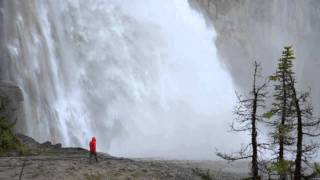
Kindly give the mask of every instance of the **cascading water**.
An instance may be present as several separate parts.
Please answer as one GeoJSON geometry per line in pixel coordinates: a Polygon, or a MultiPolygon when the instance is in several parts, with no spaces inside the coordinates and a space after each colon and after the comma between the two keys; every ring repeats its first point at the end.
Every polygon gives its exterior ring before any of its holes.
{"type": "Polygon", "coordinates": [[[7,64],[2,78],[16,82],[22,88],[25,98],[24,106],[25,120],[19,124],[19,130],[41,141],[48,140],[62,143],[66,146],[86,146],[90,137],[94,135],[98,140],[98,149],[113,154],[133,157],[142,156],[177,158],[213,158],[214,146],[221,149],[233,147],[238,138],[225,142],[218,137],[232,138],[226,132],[231,121],[234,98],[234,90],[231,79],[219,63],[214,43],[215,34],[213,28],[208,28],[201,16],[190,8],[187,0],[74,0],[4,0],[2,10],[4,18],[4,42],[7,54],[2,64],[7,64]]]}

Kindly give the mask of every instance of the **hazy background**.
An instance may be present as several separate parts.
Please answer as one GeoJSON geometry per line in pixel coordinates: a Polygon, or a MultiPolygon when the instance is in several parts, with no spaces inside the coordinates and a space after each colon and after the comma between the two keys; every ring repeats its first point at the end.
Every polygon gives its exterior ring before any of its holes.
{"type": "Polygon", "coordinates": [[[241,89],[246,90],[250,85],[250,81],[251,71],[249,70],[250,66],[254,60],[260,61],[264,69],[264,74],[268,75],[275,71],[277,61],[280,57],[283,46],[289,45],[293,45],[296,55],[296,72],[300,89],[307,89],[310,87],[312,91],[313,102],[316,109],[319,113],[320,105],[319,101],[320,97],[319,73],[320,63],[319,57],[320,53],[319,48],[320,34],[320,1],[316,0],[270,0],[266,1],[262,0],[189,0],[190,3],[197,9],[207,15],[209,23],[214,25],[218,35],[215,43],[217,47],[220,58],[227,66],[232,76],[233,82],[241,89]]]}
{"type": "Polygon", "coordinates": [[[92,0],[88,1],[76,0],[45,1],[41,0],[1,0],[3,36],[2,47],[4,53],[2,60],[2,79],[14,82],[22,88],[25,97],[24,106],[25,119],[19,122],[17,130],[31,136],[40,141],[62,142],[63,146],[79,146],[86,147],[91,137],[96,135],[98,150],[120,156],[135,157],[149,157],[183,159],[213,159],[216,147],[222,151],[235,149],[244,141],[243,136],[228,133],[228,126],[232,119],[232,110],[235,100],[232,80],[225,67],[218,58],[214,41],[217,36],[213,27],[207,25],[202,14],[193,10],[186,0],[134,0],[92,0]]]}
{"type": "Polygon", "coordinates": [[[313,0],[273,0],[267,1],[261,0],[132,0],[0,0],[1,80],[15,82],[24,92],[24,118],[18,123],[17,130],[31,136],[40,141],[62,142],[64,146],[79,146],[86,147],[90,138],[96,135],[98,142],[98,150],[120,156],[135,157],[150,157],[184,159],[215,159],[215,149],[222,151],[234,151],[245,141],[246,134],[230,134],[228,125],[233,120],[232,111],[235,101],[234,90],[245,92],[251,86],[252,60],[260,60],[264,68],[264,74],[268,75],[274,71],[283,46],[292,44],[296,50],[297,62],[297,75],[300,87],[306,88],[311,87],[315,110],[319,109],[320,87],[317,80],[319,63],[317,45],[319,38],[320,22],[319,1],[313,0]]]}

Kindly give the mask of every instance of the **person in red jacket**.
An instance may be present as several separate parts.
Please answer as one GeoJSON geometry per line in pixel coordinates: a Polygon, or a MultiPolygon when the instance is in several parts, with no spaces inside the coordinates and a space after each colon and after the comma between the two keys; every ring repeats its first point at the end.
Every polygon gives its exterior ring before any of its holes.
{"type": "Polygon", "coordinates": [[[96,157],[95,158],[96,162],[98,162],[96,150],[96,138],[94,137],[92,137],[92,139],[89,144],[90,149],[90,153],[89,160],[91,163],[91,159],[92,155],[96,157]]]}

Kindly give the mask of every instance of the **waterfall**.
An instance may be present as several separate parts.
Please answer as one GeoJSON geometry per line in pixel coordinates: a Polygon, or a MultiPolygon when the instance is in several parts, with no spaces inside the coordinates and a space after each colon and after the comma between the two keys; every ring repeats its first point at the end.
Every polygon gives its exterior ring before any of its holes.
{"type": "Polygon", "coordinates": [[[218,59],[214,42],[216,35],[213,27],[206,24],[202,16],[190,8],[187,0],[53,0],[4,0],[2,5],[3,23],[3,39],[5,55],[1,63],[6,66],[1,70],[2,78],[14,82],[22,88],[25,97],[24,106],[25,119],[18,124],[18,130],[40,141],[50,140],[54,142],[61,142],[65,146],[78,146],[87,147],[88,140],[93,136],[97,137],[97,147],[99,151],[109,152],[114,155],[134,157],[203,158],[213,157],[215,147],[223,149],[233,147],[241,139],[226,133],[232,118],[232,109],[235,100],[232,80],[218,59]],[[231,139],[227,142],[221,140],[221,136],[231,139]]]}

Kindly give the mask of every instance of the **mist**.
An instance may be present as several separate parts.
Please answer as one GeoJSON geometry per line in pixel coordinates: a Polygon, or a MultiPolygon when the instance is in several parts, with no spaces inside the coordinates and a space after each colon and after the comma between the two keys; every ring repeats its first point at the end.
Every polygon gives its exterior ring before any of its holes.
{"type": "Polygon", "coordinates": [[[215,149],[232,151],[245,141],[245,135],[232,134],[227,131],[233,118],[232,111],[235,101],[235,87],[226,65],[218,56],[217,49],[214,42],[219,35],[215,31],[214,27],[206,23],[203,14],[193,9],[186,0],[143,0],[130,1],[126,0],[91,0],[85,1],[75,0],[45,1],[29,0],[25,1],[11,0],[2,0],[2,8],[3,34],[2,49],[5,53],[2,63],[1,79],[15,82],[24,92],[24,119],[18,122],[17,131],[28,135],[39,141],[61,142],[65,146],[77,146],[86,147],[91,136],[97,136],[97,150],[118,156],[133,157],[146,157],[176,159],[215,159],[215,149]]]}
{"type": "Polygon", "coordinates": [[[318,100],[320,97],[320,87],[317,79],[320,66],[318,46],[317,44],[320,39],[320,17],[319,12],[320,2],[316,0],[280,0],[282,1],[274,0],[267,1],[261,0],[245,0],[241,1],[227,0],[189,0],[193,7],[206,15],[208,24],[213,24],[216,30],[218,35],[215,42],[218,52],[219,60],[226,64],[227,68],[231,75],[236,88],[240,91],[246,92],[250,88],[251,64],[255,61],[261,62],[263,67],[263,73],[266,77],[275,72],[277,61],[281,56],[281,51],[284,46],[292,45],[295,51],[296,61],[295,65],[298,87],[300,91],[311,89],[312,98],[315,112],[320,113],[320,104],[318,100]]]}

